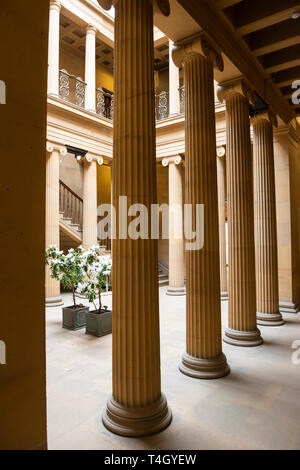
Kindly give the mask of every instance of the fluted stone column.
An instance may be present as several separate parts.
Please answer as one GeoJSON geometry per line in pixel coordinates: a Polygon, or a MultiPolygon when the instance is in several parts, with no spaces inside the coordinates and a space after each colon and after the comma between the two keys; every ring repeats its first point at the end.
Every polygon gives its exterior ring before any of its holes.
{"type": "MultiPolygon", "coordinates": [[[[46,175],[46,239],[45,241],[47,249],[50,245],[56,245],[59,249],[60,243],[59,220],[59,165],[60,155],[67,153],[65,149],[60,149],[49,143],[47,143],[46,175]]],[[[60,294],[60,286],[59,282],[51,277],[50,269],[46,266],[46,307],[54,307],[64,305],[60,294]]]]}
{"type": "Polygon", "coordinates": [[[97,161],[93,159],[89,156],[86,156],[83,162],[84,167],[83,170],[83,240],[83,248],[88,249],[93,246],[97,245],[98,238],[97,233],[97,161]]]}
{"type": "Polygon", "coordinates": [[[229,368],[225,356],[222,352],[221,324],[220,282],[217,179],[216,158],[216,141],[214,95],[213,66],[215,61],[222,70],[223,63],[222,58],[212,50],[204,37],[186,46],[182,49],[174,49],[173,58],[178,67],[182,64],[184,71],[185,95],[185,138],[186,142],[185,165],[185,204],[192,205],[193,220],[196,221],[196,211],[197,205],[204,205],[204,245],[203,249],[186,250],[186,313],[187,317],[186,332],[187,351],[183,356],[179,368],[182,373],[196,378],[211,379],[221,377],[229,373],[229,368]]]}
{"type": "MultiPolygon", "coordinates": [[[[127,196],[128,200],[123,215],[127,218],[127,208],[136,203],[144,204],[148,210],[149,228],[151,204],[156,204],[156,169],[155,146],[154,91],[153,8],[151,1],[129,0],[116,0],[115,5],[115,78],[114,149],[113,170],[113,202],[117,211],[116,224],[116,238],[113,242],[113,270],[112,274],[113,298],[113,394],[107,405],[103,418],[104,425],[113,432],[125,436],[140,436],[162,431],[171,421],[171,414],[165,397],[161,392],[159,318],[158,281],[158,241],[150,238],[137,239],[126,238],[126,233],[122,233],[119,217],[122,216],[119,196],[127,196]]],[[[111,7],[111,2],[101,2],[102,6],[111,7]]]]}
{"type": "Polygon", "coordinates": [[[85,80],[86,84],[85,97],[85,109],[95,112],[96,110],[96,28],[88,24],[86,31],[86,40],[85,63],[85,80]]]}
{"type": "Polygon", "coordinates": [[[175,157],[168,158],[164,158],[161,165],[169,167],[169,286],[167,291],[167,295],[185,295],[184,274],[185,276],[184,261],[184,251],[183,228],[183,214],[182,183],[182,179],[180,166],[182,159],[179,155],[175,157]]]}
{"type": "Polygon", "coordinates": [[[226,250],[226,215],[225,211],[226,191],[226,165],[225,154],[226,152],[224,147],[219,147],[217,150],[217,165],[218,187],[218,198],[219,220],[219,235],[220,257],[220,273],[221,295],[221,300],[228,300],[227,275],[226,250]]]}
{"type": "Polygon", "coordinates": [[[275,188],[274,154],[273,141],[273,126],[276,122],[276,118],[271,113],[267,113],[258,114],[252,119],[254,144],[254,207],[256,263],[257,315],[258,324],[266,326],[279,326],[284,324],[279,308],[278,266],[277,253],[276,201],[275,188]]]}
{"type": "Polygon", "coordinates": [[[50,0],[49,27],[48,55],[48,93],[54,95],[59,96],[59,40],[60,18],[61,3],[56,0],[50,0]]]}
{"type": "Polygon", "coordinates": [[[227,138],[226,153],[228,216],[228,284],[229,303],[228,308],[228,327],[225,332],[224,341],[237,346],[259,346],[263,341],[257,328],[256,315],[255,259],[254,236],[254,218],[252,173],[249,108],[249,99],[253,96],[243,81],[238,81],[230,86],[218,88],[218,96],[220,101],[226,100],[226,120],[227,138]]]}
{"type": "Polygon", "coordinates": [[[180,114],[180,101],[179,88],[180,84],[179,75],[179,70],[174,63],[172,57],[173,41],[169,40],[169,115],[172,116],[180,114]]]}

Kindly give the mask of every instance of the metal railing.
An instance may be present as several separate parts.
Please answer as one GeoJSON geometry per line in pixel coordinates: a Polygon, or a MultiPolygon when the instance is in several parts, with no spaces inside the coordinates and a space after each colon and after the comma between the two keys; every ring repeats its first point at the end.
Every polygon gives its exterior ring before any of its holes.
{"type": "Polygon", "coordinates": [[[65,69],[61,70],[60,69],[59,86],[59,92],[60,96],[63,100],[74,104],[80,107],[84,107],[85,103],[85,94],[86,84],[81,77],[77,77],[68,73],[65,69]]]}
{"type": "Polygon", "coordinates": [[[64,217],[72,218],[72,223],[77,224],[82,228],[83,222],[83,200],[62,181],[60,179],[59,186],[59,207],[60,212],[64,212],[64,217]]]}
{"type": "Polygon", "coordinates": [[[102,88],[97,88],[96,91],[96,113],[101,116],[112,120],[113,119],[114,107],[114,96],[111,92],[106,91],[102,88]]]}

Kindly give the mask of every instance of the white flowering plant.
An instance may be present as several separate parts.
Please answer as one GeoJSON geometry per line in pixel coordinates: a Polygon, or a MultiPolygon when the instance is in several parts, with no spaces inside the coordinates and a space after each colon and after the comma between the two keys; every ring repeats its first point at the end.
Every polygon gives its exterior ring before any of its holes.
{"type": "Polygon", "coordinates": [[[77,309],[75,293],[78,286],[83,282],[85,275],[85,266],[86,260],[83,256],[84,252],[82,246],[75,249],[70,249],[66,255],[54,245],[50,245],[48,249],[46,249],[46,265],[49,266],[51,273],[51,277],[59,281],[66,290],[71,290],[73,295],[73,308],[77,309]]]}
{"type": "MultiPolygon", "coordinates": [[[[84,270],[86,274],[86,281],[78,286],[81,294],[85,295],[89,302],[94,304],[96,310],[101,314],[102,308],[102,303],[101,294],[106,288],[108,284],[112,269],[112,259],[110,255],[101,256],[99,247],[93,247],[83,254],[84,264],[84,270]],[[99,307],[98,309],[95,302],[98,297],[99,307]]],[[[104,307],[105,311],[108,307],[104,307]]]]}

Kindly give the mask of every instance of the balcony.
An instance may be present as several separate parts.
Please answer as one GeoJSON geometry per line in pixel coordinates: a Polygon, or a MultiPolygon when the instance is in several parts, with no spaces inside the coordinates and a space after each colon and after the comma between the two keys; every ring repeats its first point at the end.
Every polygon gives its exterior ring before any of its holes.
{"type": "MultiPolygon", "coordinates": [[[[86,84],[82,78],[71,74],[66,70],[60,70],[59,87],[59,94],[61,99],[65,101],[84,109],[85,107],[85,102],[86,84]]],[[[103,88],[96,88],[96,113],[101,116],[111,120],[113,120],[114,108],[114,94],[103,88]]],[[[163,91],[155,95],[155,113],[156,121],[161,121],[168,118],[170,116],[169,109],[169,92],[163,91]]],[[[184,114],[184,85],[178,89],[180,104],[180,115],[184,114]]]]}

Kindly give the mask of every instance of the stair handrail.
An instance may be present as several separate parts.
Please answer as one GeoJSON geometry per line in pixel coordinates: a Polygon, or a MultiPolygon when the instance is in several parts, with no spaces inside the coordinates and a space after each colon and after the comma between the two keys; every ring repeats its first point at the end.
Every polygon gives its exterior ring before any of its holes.
{"type": "Polygon", "coordinates": [[[60,211],[64,213],[64,216],[72,219],[72,223],[77,224],[81,227],[83,222],[83,199],[61,180],[59,180],[60,190],[59,192],[60,196],[60,211]]]}

